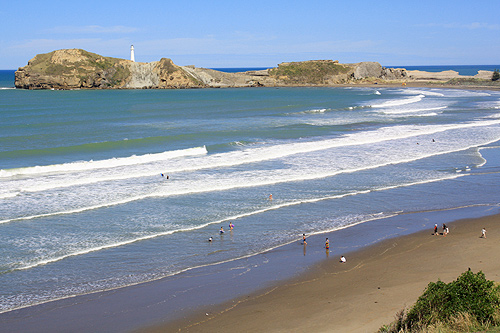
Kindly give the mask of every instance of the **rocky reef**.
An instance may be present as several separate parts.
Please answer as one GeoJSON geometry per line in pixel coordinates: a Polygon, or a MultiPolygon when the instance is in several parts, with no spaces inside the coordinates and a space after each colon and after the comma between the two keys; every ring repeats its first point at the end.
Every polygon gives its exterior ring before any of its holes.
{"type": "Polygon", "coordinates": [[[106,57],[79,49],[65,49],[37,55],[15,73],[15,87],[26,89],[165,89],[221,87],[250,87],[265,86],[269,87],[284,86],[329,86],[343,84],[368,83],[377,81],[402,80],[409,78],[406,69],[383,68],[378,62],[364,62],[353,64],[341,64],[337,61],[329,60],[315,60],[300,62],[281,63],[277,67],[265,70],[236,73],[227,73],[205,68],[197,68],[193,66],[176,66],[171,59],[163,58],[159,61],[147,63],[134,62],[129,60],[106,57]]]}

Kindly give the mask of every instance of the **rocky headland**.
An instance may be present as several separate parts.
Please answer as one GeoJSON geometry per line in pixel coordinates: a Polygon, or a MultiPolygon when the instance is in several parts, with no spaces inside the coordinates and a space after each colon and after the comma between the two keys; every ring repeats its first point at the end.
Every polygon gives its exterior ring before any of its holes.
{"type": "MultiPolygon", "coordinates": [[[[15,74],[15,87],[25,89],[170,89],[193,88],[254,87],[315,86],[332,86],[348,84],[403,84],[414,81],[436,81],[441,82],[454,79],[463,78],[456,72],[451,71],[436,73],[409,71],[403,68],[386,68],[375,62],[365,62],[350,64],[341,64],[337,61],[329,60],[317,60],[281,63],[277,67],[264,70],[235,73],[229,73],[192,66],[179,66],[174,64],[171,59],[163,58],[158,61],[148,63],[134,62],[130,60],[102,56],[80,49],[63,49],[44,54],[39,54],[29,61],[27,65],[18,69],[15,74]]],[[[481,71],[474,79],[480,80],[490,78],[492,72],[481,71]]]]}

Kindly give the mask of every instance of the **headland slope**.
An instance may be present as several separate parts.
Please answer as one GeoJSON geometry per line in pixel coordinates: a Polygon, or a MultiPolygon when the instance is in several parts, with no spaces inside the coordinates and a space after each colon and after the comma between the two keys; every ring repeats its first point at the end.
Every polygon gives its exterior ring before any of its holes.
{"type": "Polygon", "coordinates": [[[386,68],[375,62],[365,62],[346,64],[331,60],[314,60],[298,62],[285,62],[272,69],[234,73],[228,73],[206,68],[198,68],[194,66],[179,66],[173,63],[171,59],[165,58],[149,63],[136,62],[129,60],[103,56],[80,49],[63,49],[44,54],[39,54],[29,61],[27,65],[18,69],[15,74],[15,87],[23,89],[171,89],[194,88],[253,87],[320,86],[359,85],[381,84],[400,85],[410,83],[423,83],[461,85],[495,86],[499,88],[500,84],[492,83],[491,78],[492,72],[482,71],[475,76],[460,76],[457,72],[451,71],[437,73],[409,71],[403,68],[386,68]]]}

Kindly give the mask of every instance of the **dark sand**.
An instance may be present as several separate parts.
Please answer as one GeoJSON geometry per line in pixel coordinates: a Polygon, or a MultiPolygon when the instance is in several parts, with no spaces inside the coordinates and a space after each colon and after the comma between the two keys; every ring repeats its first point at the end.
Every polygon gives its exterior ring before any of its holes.
{"type": "Polygon", "coordinates": [[[500,214],[476,219],[464,220],[448,224],[450,235],[432,235],[432,229],[384,241],[375,245],[347,255],[347,263],[342,264],[335,260],[327,260],[317,265],[306,274],[264,292],[258,293],[229,302],[207,314],[203,308],[188,319],[142,330],[146,332],[251,332],[376,332],[382,325],[391,323],[397,311],[413,304],[429,282],[440,280],[447,282],[452,281],[469,268],[474,272],[483,271],[489,280],[500,281],[500,214]],[[487,231],[487,238],[480,238],[483,226],[487,231]]]}

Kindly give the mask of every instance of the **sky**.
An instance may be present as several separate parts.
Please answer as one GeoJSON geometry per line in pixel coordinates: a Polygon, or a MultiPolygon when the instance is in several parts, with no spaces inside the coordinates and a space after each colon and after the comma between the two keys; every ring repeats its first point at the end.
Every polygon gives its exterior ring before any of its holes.
{"type": "Polygon", "coordinates": [[[326,59],[337,60],[341,63],[352,63],[364,61],[376,61],[387,67],[429,65],[500,65],[500,0],[420,0],[416,1],[312,0],[253,0],[249,1],[229,0],[196,0],[180,1],[164,0],[108,1],[104,0],[64,1],[17,0],[4,2],[0,8],[0,69],[14,69],[25,66],[35,55],[61,49],[79,48],[105,56],[130,59],[130,45],[134,45],[136,62],[158,61],[162,58],[171,58],[175,64],[210,68],[233,67],[273,67],[282,62],[326,59]]]}

